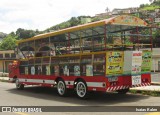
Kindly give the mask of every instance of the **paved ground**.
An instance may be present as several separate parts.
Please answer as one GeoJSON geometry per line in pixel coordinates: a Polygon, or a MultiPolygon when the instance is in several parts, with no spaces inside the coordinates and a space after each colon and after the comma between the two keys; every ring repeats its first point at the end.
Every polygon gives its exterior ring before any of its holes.
{"type": "MultiPolygon", "coordinates": [[[[13,84],[5,82],[0,82],[0,97],[1,95],[0,102],[0,106],[64,106],[68,107],[71,106],[110,106],[114,108],[109,108],[111,111],[115,111],[118,109],[115,109],[114,106],[126,106],[126,112],[120,112],[121,113],[113,112],[92,112],[82,113],[85,115],[108,115],[106,114],[113,115],[143,115],[148,113],[152,113],[153,112],[127,112],[128,110],[129,111],[129,106],[149,106],[153,107],[156,106],[160,106],[160,101],[159,97],[146,96],[137,94],[132,94],[120,95],[116,93],[94,93],[89,100],[82,100],[78,99],[74,93],[71,93],[69,97],[60,97],[57,95],[57,91],[55,89],[38,87],[27,87],[26,86],[24,90],[19,90],[15,89],[15,84],[13,84]]],[[[6,115],[51,115],[54,113],[18,113],[14,112],[16,113],[9,113],[6,115]]],[[[62,112],[60,113],[55,113],[53,114],[66,115],[76,115],[74,114],[82,115],[81,111],[77,113],[69,112],[62,112]]],[[[98,109],[98,107],[97,108],[94,109],[98,109]]],[[[80,110],[83,111],[83,110],[84,109],[80,110]]]]}

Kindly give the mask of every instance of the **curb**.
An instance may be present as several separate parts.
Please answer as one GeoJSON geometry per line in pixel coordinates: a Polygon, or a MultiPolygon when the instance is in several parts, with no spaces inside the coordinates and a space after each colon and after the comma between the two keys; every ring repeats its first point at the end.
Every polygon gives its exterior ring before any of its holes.
{"type": "Polygon", "coordinates": [[[151,85],[160,85],[160,82],[152,82],[151,85]]]}
{"type": "Polygon", "coordinates": [[[149,96],[159,97],[160,95],[160,90],[142,90],[136,89],[138,90],[134,89],[130,89],[129,92],[131,94],[137,94],[149,96]]]}
{"type": "Polygon", "coordinates": [[[9,80],[1,79],[0,78],[0,82],[9,82],[9,80]]]}
{"type": "Polygon", "coordinates": [[[130,91],[131,91],[144,92],[159,92],[160,94],[160,90],[155,90],[143,89],[130,89],[130,91]]]}
{"type": "Polygon", "coordinates": [[[3,82],[9,82],[9,77],[0,77],[0,81],[3,82]]]}

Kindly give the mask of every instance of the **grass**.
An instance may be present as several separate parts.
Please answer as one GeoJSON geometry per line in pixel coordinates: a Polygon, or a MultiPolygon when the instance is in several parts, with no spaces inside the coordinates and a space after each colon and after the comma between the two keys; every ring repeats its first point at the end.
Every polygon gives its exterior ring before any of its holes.
{"type": "Polygon", "coordinates": [[[148,91],[134,90],[129,90],[130,93],[135,94],[139,94],[152,96],[159,97],[160,95],[160,91],[148,91]]]}
{"type": "Polygon", "coordinates": [[[149,10],[150,11],[160,8],[160,6],[147,6],[141,9],[142,10],[149,10]]]}
{"type": "Polygon", "coordinates": [[[129,90],[130,93],[135,94],[137,93],[137,90],[129,90]]]}

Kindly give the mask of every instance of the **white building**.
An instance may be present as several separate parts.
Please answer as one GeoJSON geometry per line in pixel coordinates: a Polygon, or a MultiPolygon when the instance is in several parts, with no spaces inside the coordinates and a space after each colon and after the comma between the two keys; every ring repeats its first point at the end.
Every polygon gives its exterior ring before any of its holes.
{"type": "Polygon", "coordinates": [[[154,71],[160,71],[160,48],[153,48],[152,57],[152,71],[156,72],[154,71]]]}

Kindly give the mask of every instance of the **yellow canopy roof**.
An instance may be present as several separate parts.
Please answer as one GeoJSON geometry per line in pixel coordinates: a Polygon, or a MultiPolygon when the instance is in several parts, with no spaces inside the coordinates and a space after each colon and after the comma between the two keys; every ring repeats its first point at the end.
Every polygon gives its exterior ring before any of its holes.
{"type": "Polygon", "coordinates": [[[94,22],[81,25],[68,28],[52,32],[38,35],[31,38],[26,39],[17,41],[17,43],[20,43],[34,40],[44,38],[51,36],[53,36],[66,33],[69,32],[71,32],[84,29],[93,27],[100,26],[107,24],[116,25],[121,25],[136,26],[147,26],[148,24],[146,22],[139,18],[134,16],[126,15],[119,15],[121,16],[116,16],[111,18],[99,21],[94,22]]]}

